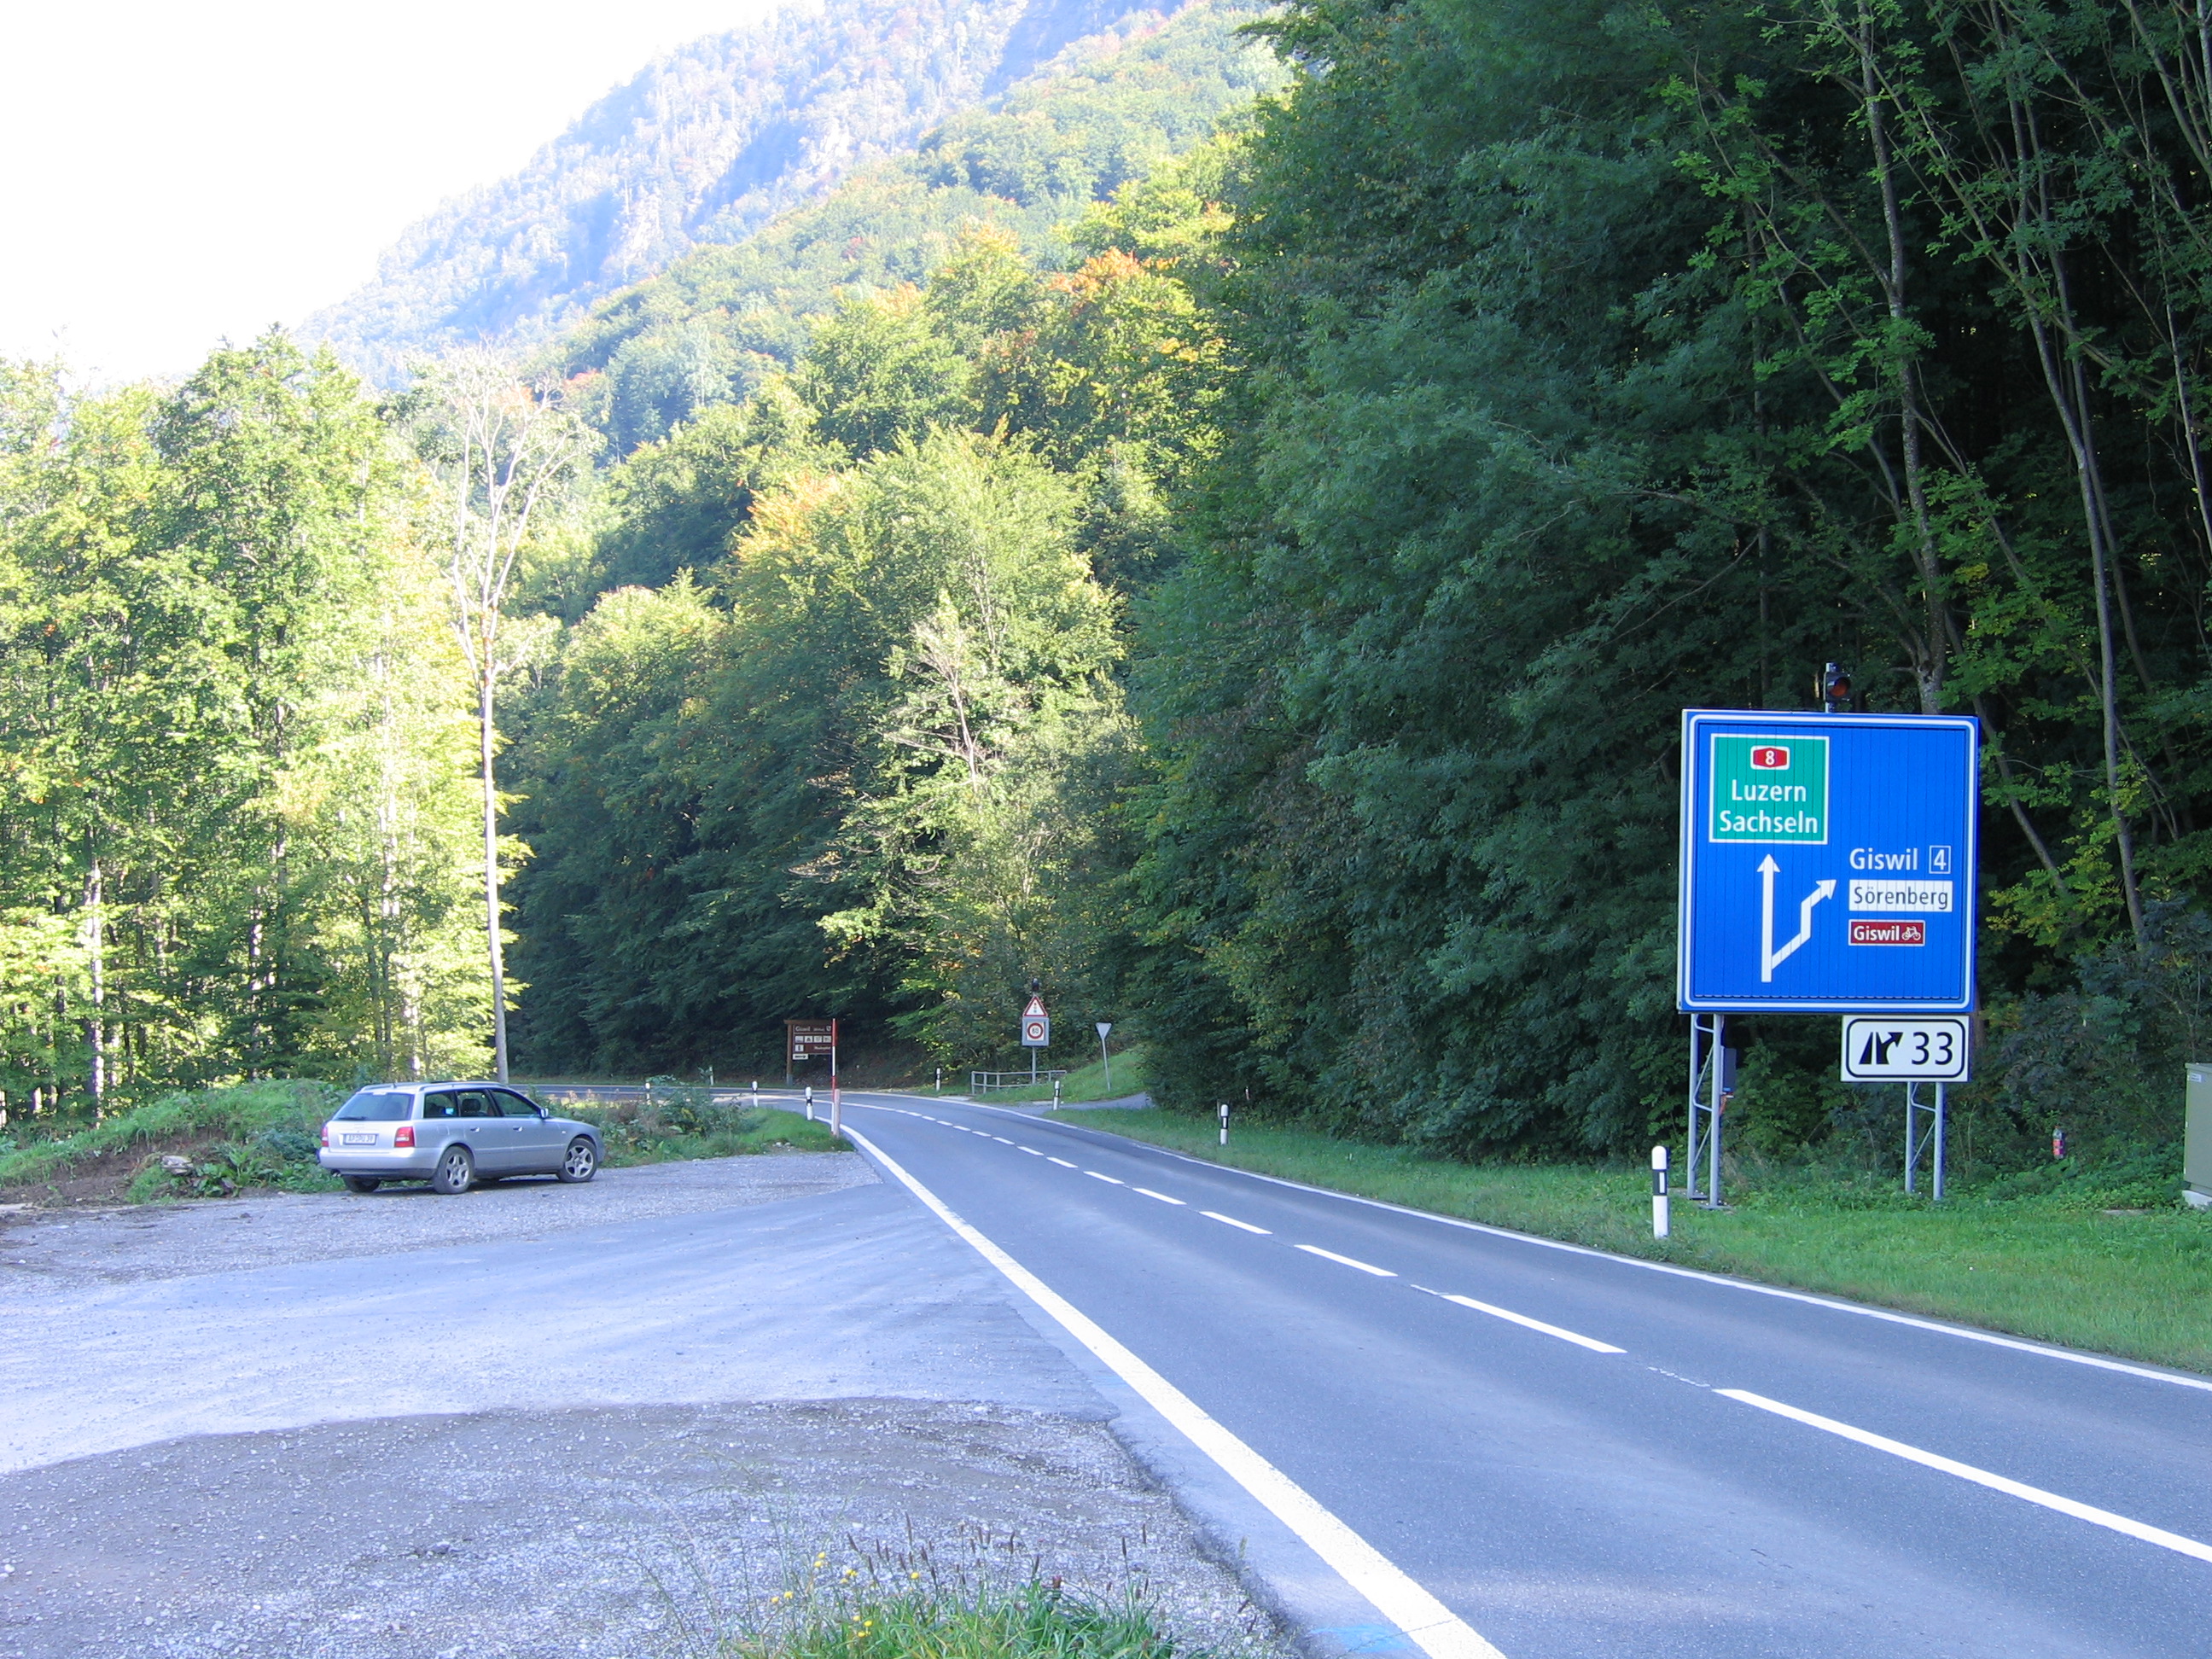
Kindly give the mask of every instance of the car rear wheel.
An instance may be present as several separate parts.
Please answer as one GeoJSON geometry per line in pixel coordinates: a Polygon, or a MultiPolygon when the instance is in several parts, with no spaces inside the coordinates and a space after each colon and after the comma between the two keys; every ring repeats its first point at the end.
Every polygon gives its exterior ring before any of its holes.
{"type": "Polygon", "coordinates": [[[344,1174],[341,1178],[346,1188],[352,1193],[366,1194],[376,1192],[382,1183],[380,1178],[344,1174]]]}
{"type": "Polygon", "coordinates": [[[587,1137],[579,1135],[570,1142],[559,1170],[558,1178],[562,1182],[576,1183],[589,1182],[596,1173],[598,1153],[596,1147],[587,1137]]]}
{"type": "Polygon", "coordinates": [[[439,1158],[430,1183],[434,1190],[443,1194],[452,1195],[465,1193],[474,1182],[473,1157],[465,1146],[454,1145],[447,1147],[439,1158]]]}

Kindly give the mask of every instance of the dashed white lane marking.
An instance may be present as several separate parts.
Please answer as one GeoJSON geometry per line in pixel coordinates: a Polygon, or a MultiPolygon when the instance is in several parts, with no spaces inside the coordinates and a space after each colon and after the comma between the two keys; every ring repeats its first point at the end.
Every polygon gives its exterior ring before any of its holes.
{"type": "Polygon", "coordinates": [[[992,1136],[991,1138],[1000,1144],[1010,1146],[1016,1144],[1004,1137],[992,1136]]]}
{"type": "Polygon", "coordinates": [[[1048,1156],[1048,1161],[1064,1168],[1073,1170],[1079,1167],[1072,1163],[1056,1157],[1048,1156]]]}
{"type": "Polygon", "coordinates": [[[952,1230],[1279,1520],[1431,1659],[1505,1659],[1502,1652],[1346,1523],[1079,1310],[958,1215],[864,1136],[854,1132],[853,1138],[952,1230]]]}
{"type": "MultiPolygon", "coordinates": [[[[1595,1352],[1614,1354],[1626,1352],[1624,1349],[1518,1313],[1461,1295],[1430,1291],[1429,1294],[1454,1304],[1578,1346],[1595,1352]]],[[[1425,1286],[1413,1285],[1414,1289],[1427,1291],[1425,1286]]]]}
{"type": "Polygon", "coordinates": [[[1177,1198],[1142,1187],[1133,1187],[1132,1191],[1163,1202],[1179,1206],[1183,1206],[1186,1201],[1177,1198]]]}
{"type": "Polygon", "coordinates": [[[1424,1222],[1485,1235],[1511,1243],[1591,1258],[1613,1265],[1698,1282],[1718,1289],[1786,1300],[1941,1335],[2197,1390],[2212,1391],[2212,1377],[2181,1374],[1917,1316],[1893,1310],[1596,1249],[1271,1176],[1139,1142],[1139,1146],[1162,1158],[1340,1202],[1389,1212],[1424,1222]]]}
{"type": "Polygon", "coordinates": [[[1378,1267],[1310,1244],[1297,1244],[1295,1249],[1356,1269],[1377,1277],[1398,1277],[1394,1271],[1378,1267]]]}
{"type": "Polygon", "coordinates": [[[1271,1237],[1271,1230],[1258,1226],[1227,1215],[1208,1210],[1203,1210],[1200,1212],[1207,1218],[1250,1233],[1271,1237]]]}
{"type": "Polygon", "coordinates": [[[1021,1146],[1019,1149],[1030,1155],[1042,1157],[1045,1156],[1037,1149],[1025,1146],[1021,1146]]]}
{"type": "Polygon", "coordinates": [[[1093,1170],[1085,1170],[1084,1173],[1091,1177],[1111,1184],[1125,1185],[1127,1184],[1118,1178],[1093,1170]]]}
{"type": "Polygon", "coordinates": [[[2212,1563],[2212,1545],[2151,1526],[1833,1419],[1741,1389],[1723,1389],[1714,1391],[1723,1396],[1911,1462],[2197,1559],[2212,1563]]]}

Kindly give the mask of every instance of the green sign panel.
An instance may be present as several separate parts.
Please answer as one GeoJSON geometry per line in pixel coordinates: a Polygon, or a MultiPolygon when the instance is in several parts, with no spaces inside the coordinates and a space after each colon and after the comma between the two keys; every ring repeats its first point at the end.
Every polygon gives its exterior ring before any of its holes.
{"type": "Polygon", "coordinates": [[[1710,840],[1733,842],[1826,843],[1828,823],[1829,738],[1795,733],[1770,737],[1717,733],[1712,735],[1710,840]]]}

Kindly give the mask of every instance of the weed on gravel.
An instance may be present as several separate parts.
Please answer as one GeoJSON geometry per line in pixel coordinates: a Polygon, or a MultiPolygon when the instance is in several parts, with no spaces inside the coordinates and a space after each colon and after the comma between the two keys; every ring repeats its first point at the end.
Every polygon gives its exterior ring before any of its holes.
{"type": "MultiPolygon", "coordinates": [[[[786,1588],[746,1613],[725,1618],[708,1651],[720,1659],[1225,1659],[1219,1650],[1178,1643],[1139,1577],[1083,1591],[1044,1573],[1041,1558],[1030,1556],[1018,1575],[1006,1572],[1008,1559],[1025,1553],[1018,1536],[995,1537],[979,1530],[962,1534],[952,1552],[959,1565],[948,1566],[943,1553],[923,1542],[896,1547],[849,1545],[849,1565],[836,1567],[825,1550],[788,1578],[786,1588]]],[[[1248,1635],[1256,1636],[1262,1622],[1255,1613],[1248,1635]]]]}

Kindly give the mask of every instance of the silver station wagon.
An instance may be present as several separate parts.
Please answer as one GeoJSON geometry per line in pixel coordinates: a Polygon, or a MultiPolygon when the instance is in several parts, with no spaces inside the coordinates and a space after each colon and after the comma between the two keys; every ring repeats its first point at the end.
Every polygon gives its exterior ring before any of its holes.
{"type": "Polygon", "coordinates": [[[587,1123],[556,1117],[511,1086],[479,1081],[368,1086],[355,1093],[322,1128],[319,1161],[356,1193],[372,1193],[386,1182],[424,1181],[440,1194],[460,1194],[476,1183],[514,1176],[552,1175],[565,1183],[591,1181],[603,1153],[599,1131],[587,1123]]]}

